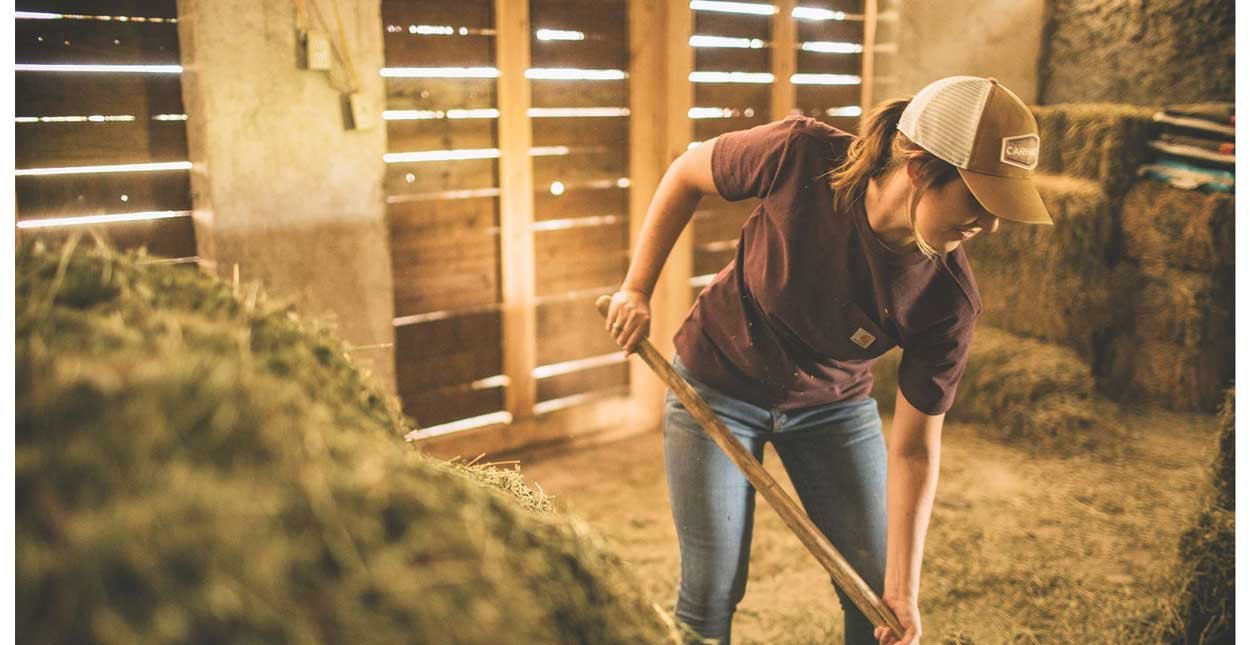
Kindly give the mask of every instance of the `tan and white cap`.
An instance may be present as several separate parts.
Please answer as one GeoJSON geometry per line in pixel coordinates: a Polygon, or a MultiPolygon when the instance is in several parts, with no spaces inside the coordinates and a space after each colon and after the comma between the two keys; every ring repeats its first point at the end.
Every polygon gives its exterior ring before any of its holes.
{"type": "Polygon", "coordinates": [[[991,213],[1003,219],[1027,223],[1054,224],[1032,180],[1032,174],[1038,163],[1040,142],[1036,121],[1031,111],[1021,99],[993,78],[959,75],[934,81],[916,93],[900,117],[897,129],[910,139],[936,156],[956,166],[973,196],[991,213]]]}

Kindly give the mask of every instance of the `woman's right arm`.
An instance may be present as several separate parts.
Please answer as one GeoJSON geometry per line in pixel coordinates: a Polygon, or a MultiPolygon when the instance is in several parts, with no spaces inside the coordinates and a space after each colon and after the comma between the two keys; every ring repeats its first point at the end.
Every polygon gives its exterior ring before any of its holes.
{"type": "Polygon", "coordinates": [[[617,342],[628,353],[634,352],[638,343],[648,337],[651,317],[649,303],[664,262],[703,196],[718,194],[711,172],[711,153],[716,139],[712,138],[683,153],[668,167],[649,204],[624,282],[612,298],[604,329],[611,331],[617,342]]]}

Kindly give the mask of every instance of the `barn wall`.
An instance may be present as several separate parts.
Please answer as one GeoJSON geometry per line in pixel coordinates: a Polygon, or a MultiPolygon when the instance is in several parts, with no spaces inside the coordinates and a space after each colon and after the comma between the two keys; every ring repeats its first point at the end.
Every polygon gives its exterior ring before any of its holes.
{"type": "Polygon", "coordinates": [[[119,249],[146,247],[148,253],[194,267],[196,249],[191,219],[186,140],[178,70],[179,52],[175,0],[141,0],[97,2],[66,0],[18,0],[14,12],[15,94],[15,183],[17,234],[56,240],[90,231],[89,241],[97,235],[119,249]]]}
{"type": "MultiPolygon", "coordinates": [[[[1039,88],[1038,68],[1042,52],[1044,0],[951,0],[940,2],[925,0],[902,0],[897,35],[899,50],[893,72],[899,82],[892,89],[903,95],[913,94],[932,81],[948,76],[964,74],[994,77],[1028,103],[1037,103],[1039,88]]],[[[883,100],[891,96],[882,93],[877,99],[883,100]]]]}
{"type": "MultiPolygon", "coordinates": [[[[369,130],[345,130],[340,94],[328,84],[326,73],[298,69],[294,4],[286,0],[179,0],[178,10],[189,155],[192,165],[193,212],[199,256],[224,277],[231,277],[237,263],[242,281],[260,279],[270,291],[294,298],[305,314],[333,316],[341,336],[353,345],[382,347],[362,349],[353,357],[369,368],[383,387],[393,391],[392,283],[383,194],[385,131],[378,120],[369,130]]],[[[339,3],[352,59],[358,71],[362,92],[379,109],[383,105],[382,58],[380,0],[350,0],[339,3]]]]}
{"type": "Polygon", "coordinates": [[[1148,2],[1144,0],[1053,0],[1047,26],[1049,51],[1043,58],[1041,104],[1082,101],[1110,101],[1147,105],[1215,100],[1234,101],[1234,0],[1197,0],[1182,2],[1148,2]]]}

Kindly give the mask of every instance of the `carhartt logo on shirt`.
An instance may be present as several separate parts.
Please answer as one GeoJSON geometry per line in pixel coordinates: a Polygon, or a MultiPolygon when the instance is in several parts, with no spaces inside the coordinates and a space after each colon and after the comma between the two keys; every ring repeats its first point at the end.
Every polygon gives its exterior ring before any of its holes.
{"type": "Polygon", "coordinates": [[[875,341],[875,336],[862,328],[858,328],[854,334],[850,337],[853,342],[866,349],[875,341]]]}

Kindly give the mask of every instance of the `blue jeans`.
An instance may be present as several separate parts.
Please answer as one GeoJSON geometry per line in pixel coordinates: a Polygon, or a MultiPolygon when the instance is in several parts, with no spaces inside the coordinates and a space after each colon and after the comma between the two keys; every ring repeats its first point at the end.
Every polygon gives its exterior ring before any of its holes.
{"type": "MultiPolygon", "coordinates": [[[[676,356],[671,363],[708,404],[749,452],[762,462],[765,442],[772,441],[809,517],[878,596],[882,593],[886,540],[886,449],[876,402],[872,398],[834,403],[781,413],[730,397],[692,378],[676,356]]],[[[670,390],[667,394],[663,428],[665,469],[679,543],[681,566],[676,615],[702,635],[729,644],[733,614],[745,594],[756,494],[753,486],[670,390]]],[[[844,613],[845,644],[875,645],[872,626],[850,599],[834,586],[844,613]]],[[[820,566],[814,557],[808,559],[812,567],[820,566]]],[[[804,547],[795,537],[795,551],[804,547]]]]}

